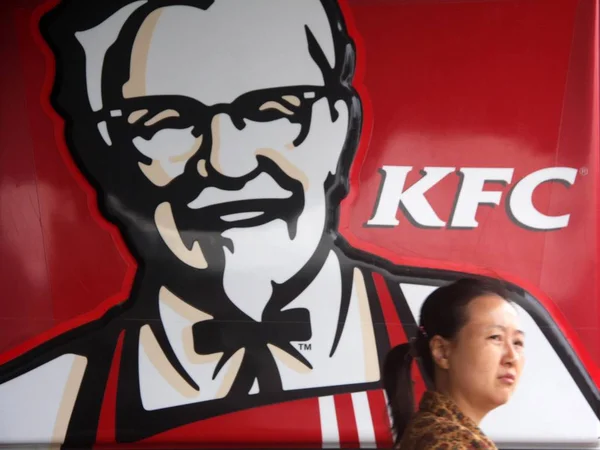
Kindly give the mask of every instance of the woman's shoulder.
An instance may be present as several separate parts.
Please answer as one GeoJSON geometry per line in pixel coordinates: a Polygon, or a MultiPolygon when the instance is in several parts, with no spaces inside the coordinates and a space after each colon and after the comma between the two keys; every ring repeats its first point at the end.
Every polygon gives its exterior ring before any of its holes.
{"type": "Polygon", "coordinates": [[[400,450],[495,450],[496,448],[484,435],[464,425],[457,422],[451,418],[442,417],[431,414],[417,414],[409,426],[399,447],[400,450]]]}

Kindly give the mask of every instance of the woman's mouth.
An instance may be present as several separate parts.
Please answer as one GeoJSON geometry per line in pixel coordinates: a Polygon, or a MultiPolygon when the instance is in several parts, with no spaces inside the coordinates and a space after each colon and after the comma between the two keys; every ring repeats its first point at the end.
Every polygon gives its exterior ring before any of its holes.
{"type": "Polygon", "coordinates": [[[505,374],[498,377],[501,382],[508,385],[513,385],[516,381],[516,376],[512,374],[505,374]]]}

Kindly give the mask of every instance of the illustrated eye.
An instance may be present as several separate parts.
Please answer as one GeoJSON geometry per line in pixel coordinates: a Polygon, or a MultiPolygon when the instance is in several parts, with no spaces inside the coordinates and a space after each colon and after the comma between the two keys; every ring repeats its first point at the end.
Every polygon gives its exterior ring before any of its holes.
{"type": "Polygon", "coordinates": [[[134,111],[129,115],[128,120],[128,124],[133,124],[137,122],[143,117],[149,113],[148,109],[142,109],[134,111]]]}
{"type": "Polygon", "coordinates": [[[130,126],[130,131],[132,135],[141,137],[145,139],[150,139],[158,132],[165,129],[185,129],[191,126],[191,122],[184,117],[180,112],[172,108],[161,108],[153,111],[148,109],[142,109],[136,110],[129,114],[127,121],[130,126]]]}
{"type": "Polygon", "coordinates": [[[296,107],[299,107],[301,103],[301,102],[300,98],[294,95],[285,95],[281,98],[290,104],[296,107]]]}
{"type": "Polygon", "coordinates": [[[302,103],[299,97],[295,95],[277,95],[267,99],[263,98],[260,99],[256,98],[245,106],[241,112],[242,116],[250,120],[261,122],[273,121],[284,118],[294,121],[302,107],[302,103]]]}
{"type": "Polygon", "coordinates": [[[283,114],[291,116],[295,113],[294,112],[287,108],[283,103],[283,102],[272,101],[268,101],[259,107],[260,112],[261,111],[276,110],[283,114]]]}
{"type": "Polygon", "coordinates": [[[166,119],[171,118],[179,118],[180,114],[176,111],[171,109],[161,111],[144,121],[144,126],[150,127],[166,119]]]}
{"type": "Polygon", "coordinates": [[[162,125],[168,122],[170,126],[177,121],[182,118],[179,112],[173,109],[163,109],[151,112],[147,109],[140,109],[142,110],[137,110],[130,113],[127,120],[132,125],[136,127],[145,128],[159,127],[163,128],[167,126],[162,125]]]}

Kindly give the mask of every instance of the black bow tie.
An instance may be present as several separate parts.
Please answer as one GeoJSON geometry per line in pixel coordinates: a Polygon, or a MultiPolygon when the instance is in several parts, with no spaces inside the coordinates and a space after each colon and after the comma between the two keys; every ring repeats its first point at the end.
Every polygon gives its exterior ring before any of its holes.
{"type": "Polygon", "coordinates": [[[311,369],[311,365],[291,342],[305,342],[311,339],[312,333],[309,310],[303,308],[299,308],[282,311],[270,311],[267,307],[260,322],[255,321],[247,316],[230,318],[221,317],[197,323],[192,326],[195,353],[203,355],[223,353],[213,373],[213,380],[225,364],[237,351],[244,348],[244,357],[228,395],[247,395],[256,378],[261,393],[278,391],[282,389],[281,380],[273,356],[267,346],[269,344],[279,348],[292,356],[311,369]]]}

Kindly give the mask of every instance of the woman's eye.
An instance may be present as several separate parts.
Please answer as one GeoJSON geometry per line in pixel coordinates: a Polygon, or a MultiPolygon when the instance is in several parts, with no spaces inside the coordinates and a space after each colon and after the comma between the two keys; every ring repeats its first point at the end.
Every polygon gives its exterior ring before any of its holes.
{"type": "Polygon", "coordinates": [[[489,337],[489,339],[496,340],[496,341],[500,341],[502,340],[502,336],[500,335],[493,335],[489,337]]]}
{"type": "Polygon", "coordinates": [[[518,340],[514,342],[514,345],[521,347],[524,347],[524,342],[522,340],[518,340]]]}

